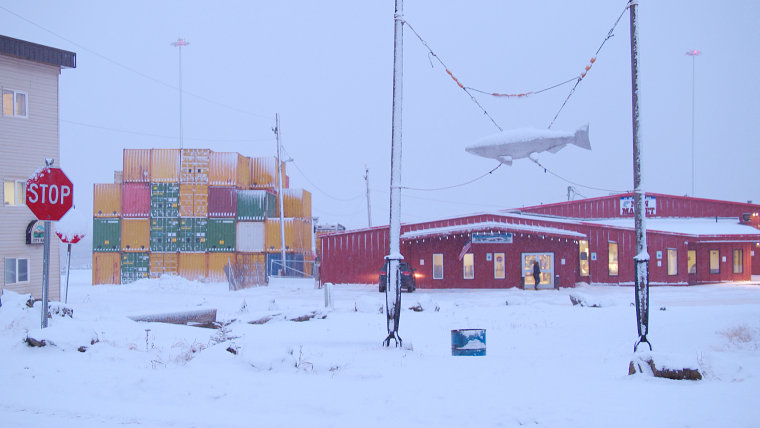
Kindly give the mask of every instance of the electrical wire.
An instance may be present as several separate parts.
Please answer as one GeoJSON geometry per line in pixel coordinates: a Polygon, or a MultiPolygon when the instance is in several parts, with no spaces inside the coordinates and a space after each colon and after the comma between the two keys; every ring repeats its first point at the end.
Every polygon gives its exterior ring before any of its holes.
{"type": "MultiPolygon", "coordinates": [[[[21,15],[10,10],[0,4],[1,9],[14,16],[79,48],[92,54],[125,70],[140,76],[153,82],[171,89],[179,91],[178,87],[151,76],[138,70],[121,63],[95,51],[85,46],[63,36],[35,22],[28,19],[21,15]]],[[[224,104],[201,95],[190,92],[183,89],[182,93],[199,99],[208,103],[216,105],[234,111],[254,117],[268,119],[270,117],[255,113],[236,107],[224,104]]]]}
{"type": "Polygon", "coordinates": [[[498,165],[486,173],[473,179],[463,183],[454,185],[436,188],[419,188],[404,186],[400,187],[400,189],[419,191],[438,191],[451,189],[464,186],[475,182],[491,174],[504,164],[500,162],[498,165]]]}
{"type": "Polygon", "coordinates": [[[559,175],[542,165],[537,159],[529,158],[532,161],[537,165],[544,170],[545,173],[548,173],[572,185],[581,187],[593,190],[616,193],[627,193],[631,190],[621,190],[602,188],[590,186],[585,185],[571,181],[559,175]]]}
{"type": "Polygon", "coordinates": [[[281,144],[281,150],[286,154],[289,159],[287,162],[290,162],[307,182],[311,184],[314,188],[324,195],[331,199],[342,202],[348,202],[356,200],[365,197],[364,193],[351,197],[347,198],[343,198],[334,196],[324,190],[318,186],[303,172],[290,154],[285,150],[285,146],[281,144]]]}
{"type": "MultiPolygon", "coordinates": [[[[171,136],[155,134],[131,130],[113,128],[63,119],[61,119],[61,122],[75,125],[85,127],[104,130],[117,133],[120,133],[150,137],[173,140],[178,140],[178,136],[171,136]]],[[[258,139],[245,139],[229,140],[214,138],[199,138],[185,137],[185,140],[204,142],[231,143],[243,143],[260,142],[273,141],[274,137],[258,139]]]]}

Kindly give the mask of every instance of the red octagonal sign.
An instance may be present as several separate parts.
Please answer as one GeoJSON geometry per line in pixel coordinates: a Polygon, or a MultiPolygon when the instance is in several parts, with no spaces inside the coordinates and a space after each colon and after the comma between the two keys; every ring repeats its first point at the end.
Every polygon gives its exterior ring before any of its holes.
{"type": "Polygon", "coordinates": [[[73,204],[73,184],[60,168],[48,168],[46,167],[39,170],[31,177],[26,181],[26,204],[39,220],[57,221],[67,213],[73,204]]]}

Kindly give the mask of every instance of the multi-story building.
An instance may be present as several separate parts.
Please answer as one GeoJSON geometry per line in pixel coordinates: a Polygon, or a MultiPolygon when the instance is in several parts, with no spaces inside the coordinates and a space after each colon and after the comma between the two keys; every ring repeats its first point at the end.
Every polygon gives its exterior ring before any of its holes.
{"type": "MultiPolygon", "coordinates": [[[[0,35],[0,179],[4,182],[1,191],[3,203],[0,207],[0,260],[3,264],[4,274],[0,283],[0,288],[22,293],[29,293],[37,299],[42,296],[42,269],[43,263],[42,226],[25,204],[25,182],[37,169],[45,165],[45,158],[60,159],[59,132],[59,76],[62,68],[76,68],[76,53],[66,51],[0,35]]],[[[60,298],[59,248],[57,237],[50,247],[50,263],[49,298],[54,301],[60,298]]]]}

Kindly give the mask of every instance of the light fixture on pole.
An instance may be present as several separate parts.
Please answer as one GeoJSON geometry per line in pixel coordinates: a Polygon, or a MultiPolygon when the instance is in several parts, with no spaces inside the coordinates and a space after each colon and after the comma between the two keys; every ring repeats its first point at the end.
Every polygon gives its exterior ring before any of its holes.
{"type": "Polygon", "coordinates": [[[692,187],[691,196],[694,197],[696,196],[695,191],[695,62],[696,56],[700,55],[702,51],[695,49],[691,49],[684,54],[692,57],[692,120],[691,139],[692,161],[692,187]]]}
{"type": "Polygon", "coordinates": [[[181,52],[183,46],[188,46],[189,42],[182,38],[178,38],[177,41],[171,43],[172,46],[179,48],[179,125],[180,145],[180,149],[184,148],[183,147],[183,131],[182,108],[182,61],[181,52]]]}

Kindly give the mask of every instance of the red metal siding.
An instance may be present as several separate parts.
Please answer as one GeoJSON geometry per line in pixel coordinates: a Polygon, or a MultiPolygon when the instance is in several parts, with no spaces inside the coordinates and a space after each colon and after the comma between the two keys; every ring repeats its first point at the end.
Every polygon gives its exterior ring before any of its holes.
{"type": "Polygon", "coordinates": [[[150,183],[143,183],[135,182],[133,183],[126,183],[122,184],[122,216],[125,218],[147,218],[150,213],[150,183]]]}
{"type": "Polygon", "coordinates": [[[227,218],[236,216],[237,208],[237,190],[233,187],[220,187],[208,186],[208,217],[213,218],[227,218]]]}

